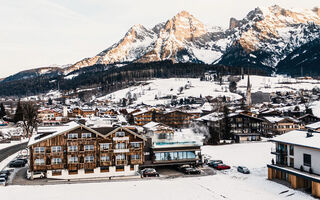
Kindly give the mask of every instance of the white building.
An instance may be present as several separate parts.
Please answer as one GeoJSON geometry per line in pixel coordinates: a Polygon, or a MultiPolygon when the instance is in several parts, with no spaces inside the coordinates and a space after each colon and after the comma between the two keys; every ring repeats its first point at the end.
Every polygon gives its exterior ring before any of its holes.
{"type": "Polygon", "coordinates": [[[279,179],[288,181],[294,189],[298,188],[302,188],[307,190],[311,192],[313,196],[320,197],[320,133],[316,132],[300,130],[296,130],[286,133],[271,140],[276,143],[275,148],[271,149],[271,153],[275,155],[275,161],[273,160],[271,165],[268,165],[268,179],[279,179]]]}

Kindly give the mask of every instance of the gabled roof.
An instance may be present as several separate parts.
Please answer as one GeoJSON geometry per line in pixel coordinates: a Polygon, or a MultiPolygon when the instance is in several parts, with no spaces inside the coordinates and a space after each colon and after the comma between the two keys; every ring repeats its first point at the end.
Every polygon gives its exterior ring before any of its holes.
{"type": "Polygon", "coordinates": [[[132,134],[144,140],[146,140],[145,138],[137,134],[130,130],[123,127],[113,128],[112,129],[114,130],[109,129],[110,131],[106,134],[102,134],[102,133],[98,131],[81,124],[75,123],[77,122],[72,121],[62,126],[54,127],[49,127],[47,131],[41,131],[43,134],[44,132],[49,133],[43,137],[39,134],[32,136],[29,141],[28,146],[30,146],[46,140],[71,131],[75,130],[79,128],[83,128],[91,132],[104,138],[108,137],[111,134],[119,130],[119,129],[123,129],[132,134]]]}
{"type": "Polygon", "coordinates": [[[130,133],[130,134],[134,134],[133,135],[140,138],[141,139],[146,141],[147,139],[144,137],[140,135],[139,135],[136,133],[124,127],[119,127],[115,129],[104,136],[104,138],[105,138],[120,130],[120,129],[123,130],[124,130],[130,133]]]}

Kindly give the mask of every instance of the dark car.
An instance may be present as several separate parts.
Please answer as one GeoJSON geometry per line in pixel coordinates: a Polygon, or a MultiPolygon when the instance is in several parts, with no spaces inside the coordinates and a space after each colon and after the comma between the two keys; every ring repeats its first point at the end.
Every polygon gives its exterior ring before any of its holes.
{"type": "Polygon", "coordinates": [[[13,168],[20,167],[24,167],[25,166],[25,162],[21,160],[14,160],[9,163],[9,167],[13,168]]]}
{"type": "Polygon", "coordinates": [[[211,160],[208,162],[208,166],[215,168],[219,165],[217,164],[223,164],[223,161],[221,160],[211,160]]]}
{"type": "Polygon", "coordinates": [[[4,178],[6,181],[8,179],[8,175],[6,174],[0,174],[0,178],[4,178]]]}
{"type": "Polygon", "coordinates": [[[10,171],[8,170],[2,170],[1,172],[0,170],[0,174],[5,174],[9,176],[10,175],[10,171]]]}
{"type": "Polygon", "coordinates": [[[200,170],[199,170],[196,168],[190,167],[186,167],[188,168],[183,168],[183,173],[186,174],[200,174],[201,173],[200,170]]]}
{"type": "Polygon", "coordinates": [[[20,160],[24,162],[26,165],[28,162],[28,160],[23,158],[19,158],[15,160],[20,160]]]}
{"type": "Polygon", "coordinates": [[[147,168],[141,171],[142,172],[142,176],[145,177],[159,177],[159,174],[155,169],[151,168],[147,168]]]}
{"type": "Polygon", "coordinates": [[[242,166],[238,166],[237,169],[238,172],[245,174],[250,174],[250,170],[246,167],[242,166]]]}

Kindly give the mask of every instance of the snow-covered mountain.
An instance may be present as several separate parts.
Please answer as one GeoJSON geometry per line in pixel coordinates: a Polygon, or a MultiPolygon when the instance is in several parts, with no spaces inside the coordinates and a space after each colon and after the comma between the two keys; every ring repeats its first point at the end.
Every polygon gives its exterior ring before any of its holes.
{"type": "Polygon", "coordinates": [[[320,9],[316,8],[312,10],[302,10],[297,9],[293,10],[284,9],[278,6],[273,6],[266,8],[257,8],[249,13],[243,20],[237,20],[231,17],[229,29],[225,30],[218,27],[212,28],[207,27],[192,15],[185,11],[179,13],[171,19],[163,23],[157,24],[153,29],[148,29],[140,25],[133,26],[120,41],[100,53],[95,57],[83,59],[70,67],[70,71],[95,64],[107,64],[121,62],[146,62],[166,60],[171,60],[174,62],[201,62],[210,64],[217,63],[240,66],[241,65],[255,65],[273,68],[283,59],[295,49],[319,37],[320,13],[320,9]]]}
{"type": "Polygon", "coordinates": [[[19,80],[33,78],[41,76],[55,76],[63,74],[65,69],[66,69],[71,66],[71,64],[65,65],[58,65],[54,64],[46,67],[42,67],[28,70],[22,71],[13,75],[3,79],[2,81],[5,82],[17,80],[19,80]]]}
{"type": "Polygon", "coordinates": [[[46,68],[24,71],[5,79],[5,81],[18,79],[40,75],[44,73],[55,72],[67,75],[79,69],[97,64],[105,64],[137,62],[146,63],[156,61],[170,60],[176,63],[180,62],[184,63],[187,62],[213,64],[221,64],[231,66],[254,67],[276,71],[278,63],[285,58],[296,49],[320,37],[320,8],[309,9],[285,9],[275,5],[270,7],[262,8],[257,8],[249,12],[246,17],[240,20],[232,18],[230,20],[229,28],[225,30],[219,27],[209,27],[205,25],[188,12],[183,11],[165,22],[160,23],[149,29],[141,25],[133,25],[121,40],[105,50],[93,57],[84,59],[69,66],[60,68],[46,68]]]}
{"type": "Polygon", "coordinates": [[[232,43],[222,57],[220,62],[221,64],[243,66],[258,66],[276,68],[278,63],[297,48],[315,39],[320,37],[320,16],[319,7],[312,10],[289,10],[281,8],[278,5],[266,8],[257,8],[249,13],[244,19],[240,20],[231,19],[230,21],[229,36],[232,37],[232,43]]]}

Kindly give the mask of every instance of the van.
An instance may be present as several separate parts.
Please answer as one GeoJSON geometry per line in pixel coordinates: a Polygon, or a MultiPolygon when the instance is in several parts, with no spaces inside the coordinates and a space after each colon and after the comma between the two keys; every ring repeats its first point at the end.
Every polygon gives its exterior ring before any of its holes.
{"type": "Polygon", "coordinates": [[[45,173],[43,172],[33,172],[33,177],[32,179],[32,175],[31,177],[32,173],[28,170],[27,169],[27,174],[26,178],[30,180],[33,179],[37,179],[40,178],[41,179],[46,177],[45,173]]]}

